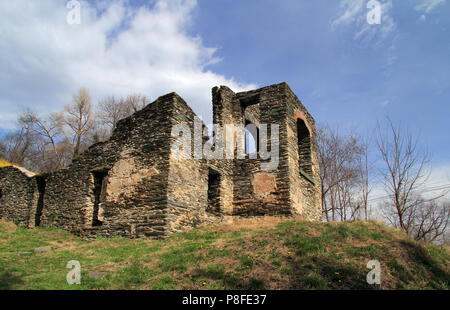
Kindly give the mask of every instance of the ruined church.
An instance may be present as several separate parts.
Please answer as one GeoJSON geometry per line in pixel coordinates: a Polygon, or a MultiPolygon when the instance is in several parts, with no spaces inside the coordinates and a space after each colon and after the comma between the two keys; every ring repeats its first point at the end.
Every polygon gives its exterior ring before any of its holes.
{"type": "Polygon", "coordinates": [[[226,86],[212,88],[213,122],[222,126],[228,124],[254,124],[257,128],[262,124],[279,124],[279,138],[273,142],[269,134],[268,147],[279,147],[279,156],[276,170],[261,170],[261,156],[251,156],[247,146],[244,159],[217,159],[175,158],[171,146],[176,137],[170,134],[175,124],[186,124],[193,129],[196,114],[176,92],[162,96],[139,111],[119,122],[109,140],[94,144],[77,158],[66,168],[48,174],[35,174],[17,166],[0,167],[0,218],[17,222],[22,227],[33,228],[39,226],[57,227],[86,238],[118,236],[133,238],[142,237],[163,238],[172,233],[184,230],[202,223],[221,221],[238,216],[299,216],[307,220],[317,221],[321,219],[321,197],[315,121],[286,83],[282,83],[250,91],[236,93],[226,86]]]}

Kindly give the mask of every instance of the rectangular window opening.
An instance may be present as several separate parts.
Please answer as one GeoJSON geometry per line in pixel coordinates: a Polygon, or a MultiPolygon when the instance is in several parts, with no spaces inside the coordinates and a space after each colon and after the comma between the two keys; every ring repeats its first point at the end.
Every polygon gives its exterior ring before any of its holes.
{"type": "Polygon", "coordinates": [[[215,214],[219,214],[220,212],[220,181],[221,177],[219,172],[215,171],[216,170],[209,169],[208,178],[208,201],[207,212],[210,212],[215,214]]]}
{"type": "Polygon", "coordinates": [[[38,178],[40,177],[36,178],[36,179],[38,190],[38,198],[36,211],[35,218],[35,227],[39,227],[41,224],[41,219],[44,207],[44,200],[45,192],[46,182],[44,178],[38,178]]]}
{"type": "Polygon", "coordinates": [[[94,172],[93,174],[94,182],[94,186],[93,190],[94,194],[94,202],[92,218],[92,225],[93,227],[98,226],[102,226],[103,222],[99,218],[99,210],[100,206],[103,201],[104,185],[104,180],[107,174],[107,172],[94,172]]]}
{"type": "Polygon", "coordinates": [[[310,133],[308,128],[303,120],[299,118],[297,121],[297,128],[298,148],[299,166],[300,174],[310,181],[312,181],[312,169],[311,146],[311,140],[310,133]]]}

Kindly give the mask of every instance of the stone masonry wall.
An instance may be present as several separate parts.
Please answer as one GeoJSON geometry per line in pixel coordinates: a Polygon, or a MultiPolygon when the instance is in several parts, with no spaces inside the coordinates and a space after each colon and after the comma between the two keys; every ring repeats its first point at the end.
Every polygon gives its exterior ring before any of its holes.
{"type": "Polygon", "coordinates": [[[101,205],[103,225],[99,227],[91,227],[90,219],[92,212],[92,191],[93,185],[91,173],[89,177],[90,196],[85,209],[86,216],[85,229],[86,234],[111,236],[116,235],[131,237],[164,237],[167,232],[167,188],[169,165],[170,146],[167,142],[170,136],[170,127],[169,112],[173,105],[174,93],[161,97],[140,111],[119,122],[111,139],[97,150],[92,150],[95,154],[95,165],[92,165],[92,159],[79,163],[84,166],[89,163],[91,169],[107,170],[104,199],[101,205]],[[100,154],[106,149],[111,150],[110,156],[105,158],[100,154]]]}
{"type": "MultiPolygon", "coordinates": [[[[58,227],[82,236],[93,237],[98,235],[111,236],[140,237],[144,236],[161,237],[167,233],[166,209],[167,205],[167,186],[170,146],[167,142],[169,138],[171,125],[167,112],[173,104],[173,93],[160,98],[142,110],[119,122],[110,140],[92,146],[75,160],[69,167],[40,177],[45,180],[44,206],[40,218],[40,225],[58,227]],[[102,173],[104,178],[98,213],[98,219],[102,222],[102,226],[93,226],[94,198],[94,173],[102,173]]],[[[23,192],[37,192],[36,180],[24,178],[14,191],[16,197],[24,197],[20,199],[13,198],[16,204],[31,214],[36,212],[37,195],[27,199],[23,192]],[[26,184],[33,184],[33,190],[28,190],[26,184]]],[[[21,221],[24,226],[34,227],[34,224],[25,220],[25,216],[7,215],[13,211],[1,212],[7,216],[21,221]]],[[[14,177],[6,176],[1,181],[14,179],[14,177]]],[[[0,169],[4,175],[9,169],[0,169]]],[[[6,192],[11,192],[8,187],[6,192]]]]}
{"type": "Polygon", "coordinates": [[[29,222],[35,220],[30,215],[30,210],[34,201],[35,181],[33,178],[34,174],[24,170],[25,169],[12,166],[0,168],[0,218],[4,218],[13,221],[17,221],[21,227],[27,227],[29,222]]]}
{"type": "MultiPolygon", "coordinates": [[[[256,124],[267,124],[268,128],[268,150],[278,145],[279,149],[279,160],[278,164],[274,170],[264,171],[261,170],[261,159],[249,160],[248,159],[236,161],[234,172],[236,188],[234,195],[235,214],[240,215],[252,216],[257,215],[291,215],[292,211],[290,206],[289,195],[289,185],[287,177],[288,163],[286,159],[286,150],[285,145],[286,137],[285,132],[286,114],[285,107],[280,101],[280,85],[274,85],[256,90],[236,94],[235,105],[244,105],[253,104],[245,109],[246,113],[250,109],[258,108],[259,113],[253,110],[253,115],[258,115],[258,119],[252,121],[256,124]],[[279,141],[271,141],[270,124],[279,124],[279,141]]],[[[240,119],[242,116],[237,113],[236,118],[240,119]]]]}
{"type": "MultiPolygon", "coordinates": [[[[218,201],[220,213],[226,217],[232,216],[234,211],[233,200],[234,200],[233,195],[235,185],[234,182],[234,168],[235,160],[226,158],[224,153],[223,159],[217,160],[209,160],[208,165],[212,170],[218,172],[220,175],[220,186],[219,201],[218,201]]],[[[227,124],[231,124],[235,123],[232,112],[233,110],[233,101],[235,94],[231,89],[225,86],[215,87],[212,89],[213,107],[213,123],[223,127],[227,124]]],[[[226,132],[223,132],[223,146],[225,149],[225,143],[227,139],[226,132]]]]}
{"type": "Polygon", "coordinates": [[[250,155],[246,154],[246,159],[231,161],[225,170],[231,169],[233,187],[229,189],[233,192],[232,199],[232,214],[244,216],[267,215],[301,215],[307,219],[320,220],[320,188],[319,184],[316,137],[314,121],[307,111],[285,83],[281,83],[255,90],[236,94],[224,86],[213,89],[213,106],[214,122],[221,125],[230,124],[243,124],[247,121],[258,126],[262,124],[279,124],[279,141],[270,141],[270,130],[268,136],[269,151],[272,143],[278,143],[279,149],[279,161],[277,169],[273,171],[261,171],[260,164],[262,159],[250,159],[250,155]],[[311,137],[307,146],[298,147],[296,120],[301,112],[310,127],[311,137]],[[300,173],[299,165],[304,164],[303,158],[299,156],[299,149],[301,154],[311,154],[311,169],[305,169],[310,175],[300,173]]]}
{"type": "MultiPolygon", "coordinates": [[[[279,124],[279,140],[269,139],[268,151],[273,147],[279,146],[279,163],[274,170],[265,171],[261,169],[261,159],[248,154],[245,159],[221,159],[176,159],[170,147],[176,138],[171,136],[172,127],[178,124],[187,124],[191,131],[192,155],[194,158],[194,122],[196,115],[181,97],[174,92],[163,96],[131,116],[120,121],[109,140],[94,145],[74,160],[67,168],[48,174],[35,175],[19,167],[0,168],[0,217],[16,221],[23,227],[48,226],[58,227],[87,238],[102,236],[144,237],[163,238],[172,233],[192,227],[204,222],[217,221],[230,216],[299,215],[309,220],[321,220],[320,185],[315,121],[285,82],[255,90],[237,93],[225,86],[213,88],[213,122],[223,128],[228,124],[279,124]],[[298,138],[298,124],[302,124],[303,140],[298,138]]],[[[228,137],[223,131],[223,147],[230,140],[236,158],[236,135],[228,137]]],[[[201,140],[202,147],[208,139],[206,134],[201,140]]]]}
{"type": "MultiPolygon", "coordinates": [[[[180,96],[175,96],[173,109],[170,113],[170,119],[172,126],[179,124],[186,124],[189,128],[191,139],[191,150],[189,159],[183,159],[175,158],[172,153],[169,159],[169,172],[167,192],[168,197],[167,212],[167,217],[169,224],[167,229],[168,233],[179,231],[191,227],[193,227],[208,220],[214,220],[213,214],[207,214],[206,210],[208,206],[208,168],[204,159],[196,159],[194,151],[195,142],[194,131],[194,123],[196,115],[180,96]]],[[[200,132],[203,132],[205,125],[197,118],[200,132]]],[[[207,138],[201,138],[199,146],[202,148],[207,138]]],[[[171,144],[177,137],[172,137],[168,142],[171,144]]]]}
{"type": "Polygon", "coordinates": [[[300,215],[304,218],[310,220],[320,221],[322,217],[321,196],[321,192],[318,157],[316,129],[315,121],[297,97],[292,91],[287,84],[284,84],[285,103],[287,108],[287,132],[288,138],[287,142],[289,167],[289,178],[291,203],[295,213],[300,215]],[[299,159],[299,151],[297,131],[297,121],[299,118],[306,123],[306,127],[308,128],[310,137],[310,162],[311,172],[307,171],[300,171],[302,158],[299,159]]]}

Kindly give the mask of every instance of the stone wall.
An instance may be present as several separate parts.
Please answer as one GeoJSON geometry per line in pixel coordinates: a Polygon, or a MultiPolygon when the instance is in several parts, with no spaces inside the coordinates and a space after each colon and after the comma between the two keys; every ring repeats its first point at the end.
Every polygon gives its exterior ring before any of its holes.
{"type": "Polygon", "coordinates": [[[30,211],[35,201],[34,197],[35,193],[35,180],[32,178],[34,174],[22,168],[14,166],[0,168],[0,217],[13,221],[18,222],[19,225],[26,228],[30,222],[33,223],[34,219],[30,211]]]}
{"type": "MultiPolygon", "coordinates": [[[[197,225],[208,220],[210,216],[206,212],[208,205],[208,169],[206,162],[203,158],[195,158],[195,148],[194,122],[196,117],[200,134],[206,127],[181,97],[177,96],[174,99],[174,104],[173,109],[170,114],[170,119],[172,126],[179,124],[186,124],[189,128],[189,133],[191,137],[191,147],[190,158],[180,159],[174,158],[173,153],[169,159],[169,173],[167,191],[168,200],[167,209],[167,216],[169,224],[167,231],[170,233],[183,230],[197,225]]],[[[206,137],[197,141],[200,148],[206,141],[206,137]]],[[[167,143],[171,144],[177,137],[172,137],[167,143]]]]}
{"type": "Polygon", "coordinates": [[[89,176],[89,193],[88,202],[85,206],[85,233],[92,235],[102,235],[106,236],[117,235],[131,237],[164,237],[167,233],[167,185],[168,181],[170,145],[168,143],[171,125],[170,118],[170,112],[173,108],[175,93],[171,93],[160,98],[132,116],[120,121],[110,140],[92,149],[92,156],[78,160],[78,164],[84,167],[88,166],[89,176]],[[93,199],[92,194],[93,184],[92,171],[106,171],[103,200],[101,204],[102,226],[92,227],[90,218],[93,210],[93,199]],[[109,156],[101,156],[107,149],[109,156]]]}
{"type": "MultiPolygon", "coordinates": [[[[279,141],[271,141],[270,129],[268,135],[268,142],[267,149],[269,150],[273,147],[279,147],[279,160],[275,170],[265,171],[261,171],[261,159],[249,160],[237,160],[234,168],[235,184],[237,184],[235,192],[235,214],[248,216],[261,215],[292,215],[291,205],[289,199],[289,186],[287,177],[287,169],[288,163],[285,156],[286,150],[285,146],[286,142],[285,134],[286,122],[286,115],[285,106],[281,101],[282,92],[280,90],[280,85],[275,85],[255,90],[236,94],[235,103],[237,105],[245,106],[252,104],[245,109],[246,113],[250,108],[259,108],[259,113],[252,111],[254,115],[259,115],[259,119],[254,122],[257,123],[270,125],[276,123],[279,127],[279,141]]],[[[241,116],[237,115],[238,120],[241,116]]]]}
{"type": "Polygon", "coordinates": [[[300,214],[306,219],[320,221],[322,217],[321,194],[317,143],[316,128],[315,122],[313,118],[287,84],[284,84],[286,98],[287,116],[287,140],[289,176],[290,192],[292,208],[294,209],[296,214],[300,214]],[[309,132],[309,144],[310,163],[305,165],[311,168],[301,169],[305,164],[302,165],[302,161],[306,160],[306,157],[301,157],[299,153],[299,146],[297,125],[299,119],[304,122],[309,132]]]}
{"type": "MultiPolygon", "coordinates": [[[[141,237],[146,236],[161,237],[167,234],[167,184],[168,180],[170,147],[169,142],[171,124],[168,112],[173,108],[173,99],[176,94],[170,94],[160,98],[140,111],[119,122],[112,136],[108,141],[95,144],[76,159],[69,167],[52,173],[38,176],[45,184],[42,214],[40,218],[40,225],[58,227],[86,237],[109,236],[141,237]],[[95,175],[103,175],[103,183],[98,200],[98,209],[94,212],[96,203],[95,190],[95,175]]],[[[13,201],[31,215],[37,212],[38,191],[36,177],[30,178],[17,178],[15,189],[5,186],[5,193],[8,193],[8,201],[13,201]],[[24,195],[25,190],[34,194],[33,198],[24,195]],[[32,184],[32,189],[28,190],[27,184],[32,184]]],[[[14,208],[7,206],[0,216],[19,220],[23,226],[34,227],[34,222],[27,222],[24,216],[19,217],[12,214],[14,208]]],[[[7,168],[0,170],[3,175],[1,183],[6,183],[14,179],[7,168]]]]}
{"type": "MultiPolygon", "coordinates": [[[[269,149],[279,146],[279,161],[276,169],[265,171],[261,167],[260,153],[245,155],[245,159],[237,159],[237,135],[223,132],[224,148],[229,140],[234,159],[215,159],[195,158],[194,145],[199,142],[192,136],[190,158],[178,159],[171,146],[177,138],[170,134],[176,124],[187,124],[192,135],[195,131],[195,124],[199,124],[201,132],[205,126],[202,122],[196,122],[197,116],[181,97],[174,92],[163,96],[131,116],[118,122],[117,127],[109,140],[94,145],[78,157],[66,168],[49,174],[35,175],[21,168],[13,167],[0,168],[0,217],[18,221],[21,226],[32,228],[36,226],[55,226],[87,238],[99,236],[148,237],[163,238],[169,234],[210,221],[217,221],[229,216],[300,215],[309,220],[320,220],[321,213],[319,167],[317,157],[317,144],[314,120],[285,82],[247,92],[235,93],[226,86],[213,88],[213,122],[223,127],[228,124],[255,124],[258,128],[263,124],[278,124],[280,132],[279,139],[271,141],[269,132],[269,149]]],[[[200,140],[201,147],[209,139],[207,132],[200,140]]],[[[259,136],[259,129],[254,138],[259,136]]]]}
{"type": "MultiPolygon", "coordinates": [[[[249,122],[258,126],[262,124],[279,124],[279,141],[271,141],[269,130],[268,151],[273,146],[279,145],[279,162],[276,170],[270,171],[261,171],[261,160],[259,154],[256,159],[251,159],[251,155],[247,154],[245,159],[231,161],[223,170],[231,171],[233,187],[226,189],[233,193],[231,200],[232,208],[232,214],[244,216],[271,215],[302,215],[305,219],[320,220],[321,209],[320,196],[320,189],[315,124],[313,119],[286,83],[283,83],[236,94],[224,86],[213,88],[213,116],[214,122],[222,125],[231,124],[240,124],[244,125],[249,122]],[[297,119],[300,117],[305,120],[308,132],[306,143],[298,144],[297,119]],[[310,161],[305,161],[309,157],[310,161]]],[[[228,139],[237,139],[234,137],[224,137],[224,142],[228,139]]],[[[237,142],[233,141],[235,149],[237,142]]]]}

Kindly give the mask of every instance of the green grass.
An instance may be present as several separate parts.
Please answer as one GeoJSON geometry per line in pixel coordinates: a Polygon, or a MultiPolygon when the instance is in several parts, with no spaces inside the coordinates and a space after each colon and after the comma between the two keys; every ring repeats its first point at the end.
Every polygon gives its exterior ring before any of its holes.
{"type": "Polygon", "coordinates": [[[405,235],[379,223],[361,221],[341,223],[315,223],[292,220],[262,220],[256,225],[221,225],[203,226],[186,232],[175,234],[165,240],[113,238],[99,238],[94,241],[87,241],[58,229],[41,227],[31,230],[17,227],[14,223],[0,221],[0,289],[60,289],[75,290],[98,289],[410,289],[449,289],[450,276],[449,269],[450,254],[447,248],[430,244],[417,243],[405,235]],[[366,283],[367,262],[374,259],[380,262],[382,270],[382,286],[372,286],[366,283]],[[69,270],[65,267],[70,260],[78,260],[81,265],[81,285],[69,285],[65,279],[69,270]],[[51,250],[38,253],[33,249],[50,245],[51,250]]]}
{"type": "Polygon", "coordinates": [[[304,281],[306,288],[313,289],[324,289],[327,287],[326,282],[326,280],[322,278],[322,276],[314,272],[309,272],[311,273],[307,274],[304,280],[304,281]]]}

